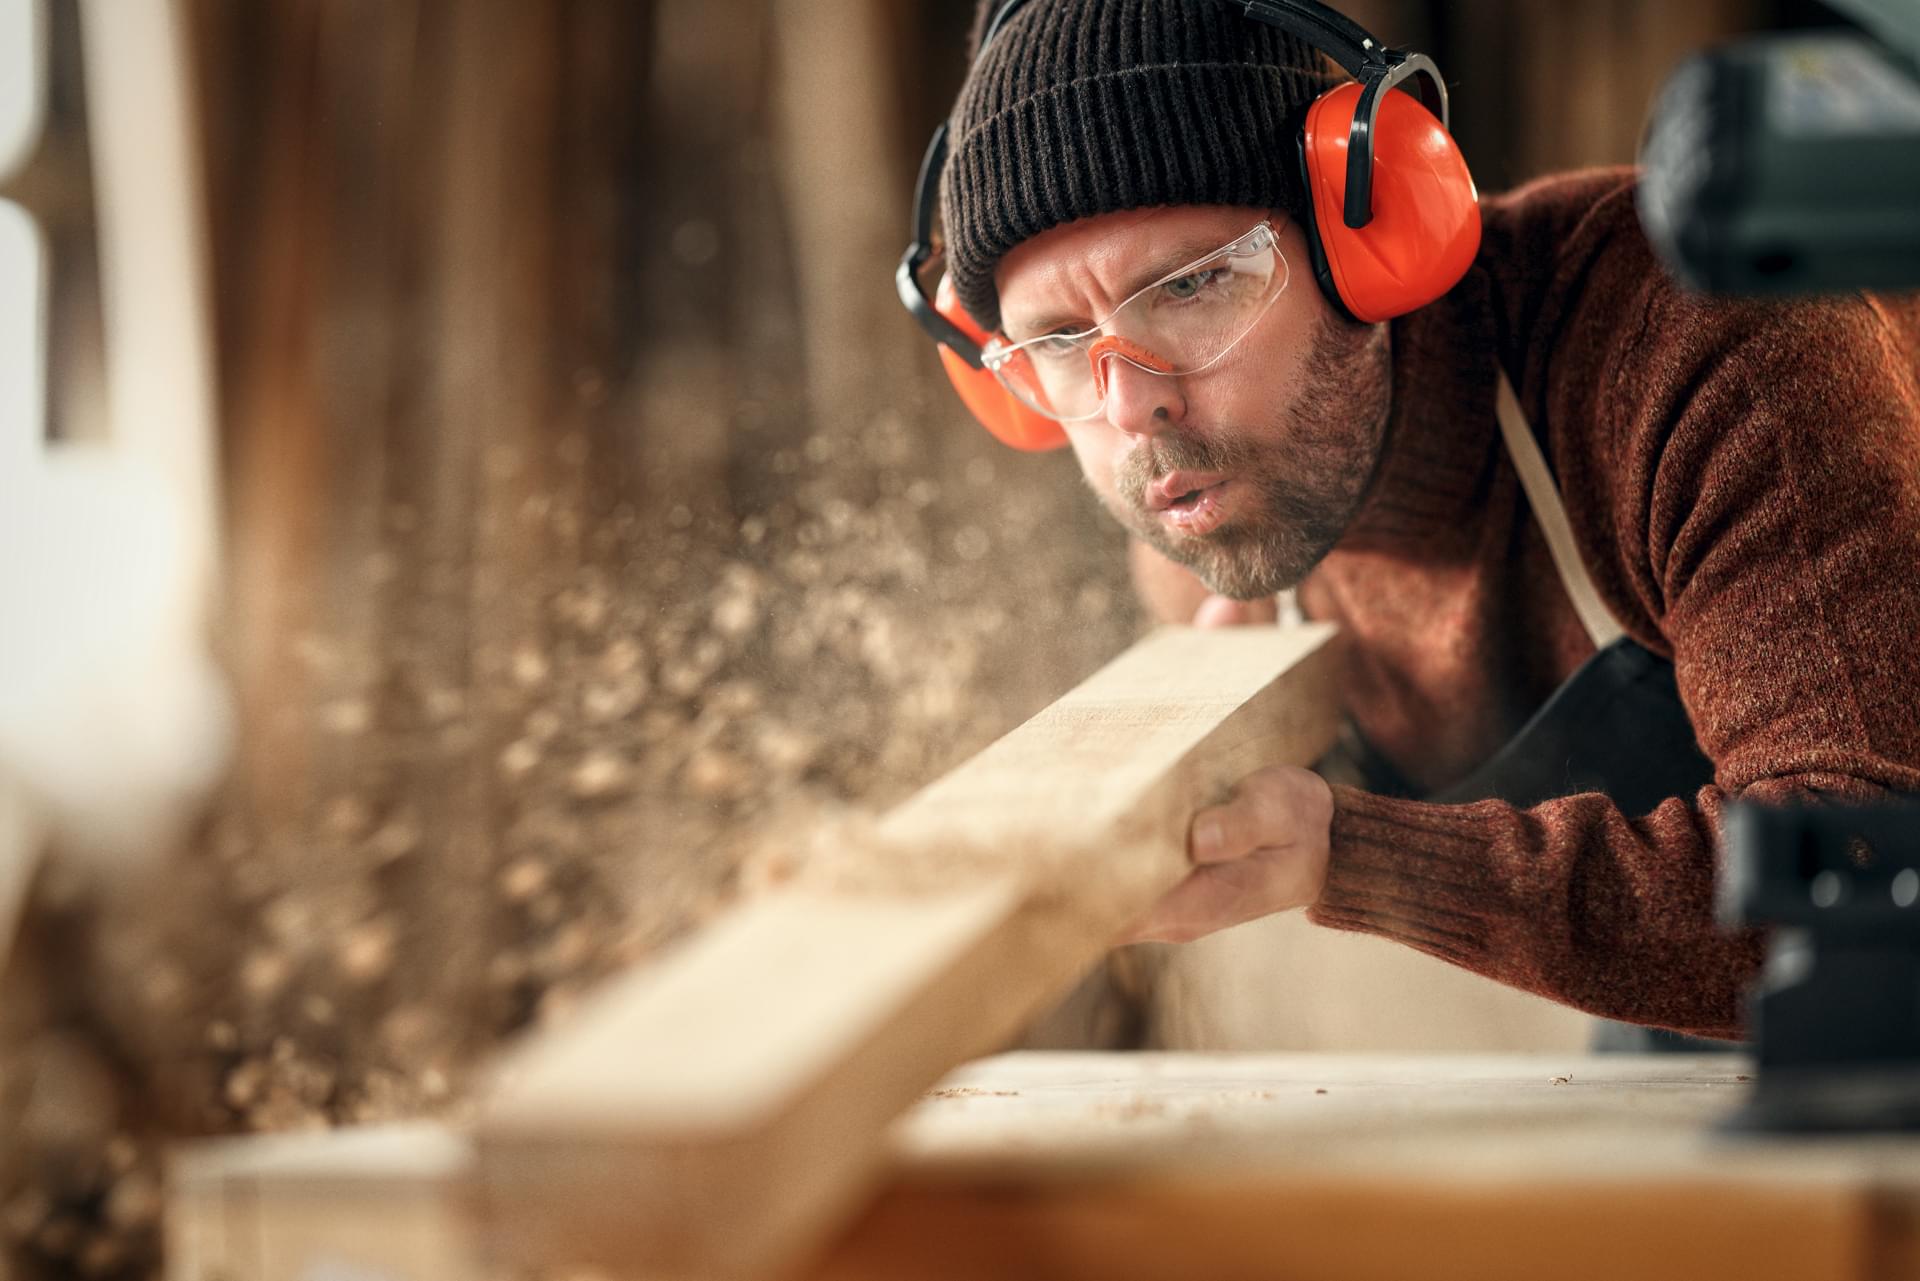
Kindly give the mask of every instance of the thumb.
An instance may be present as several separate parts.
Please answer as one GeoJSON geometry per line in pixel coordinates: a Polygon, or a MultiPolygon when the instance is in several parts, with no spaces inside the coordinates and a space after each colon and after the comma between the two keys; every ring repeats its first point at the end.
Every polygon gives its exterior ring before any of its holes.
{"type": "Polygon", "coordinates": [[[1197,811],[1189,828],[1189,849],[1192,862],[1203,865],[1229,861],[1266,847],[1284,847],[1293,843],[1298,823],[1298,804],[1292,784],[1295,775],[1305,773],[1272,766],[1243,778],[1225,802],[1197,811]]]}
{"type": "Polygon", "coordinates": [[[1190,831],[1190,858],[1195,864],[1204,866],[1228,861],[1238,858],[1263,844],[1264,826],[1261,813],[1249,797],[1240,795],[1224,804],[1201,811],[1194,817],[1190,831]]]}

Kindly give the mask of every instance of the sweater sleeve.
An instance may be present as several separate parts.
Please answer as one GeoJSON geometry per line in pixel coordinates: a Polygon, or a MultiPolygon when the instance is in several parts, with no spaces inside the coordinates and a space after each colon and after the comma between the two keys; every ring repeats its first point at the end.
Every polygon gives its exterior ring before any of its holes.
{"type": "Polygon", "coordinates": [[[1629,817],[1602,794],[1568,796],[1523,811],[1494,801],[1449,807],[1337,788],[1329,878],[1311,917],[1323,925],[1384,935],[1499,980],[1608,1017],[1706,1035],[1739,1035],[1743,992],[1763,958],[1759,935],[1722,931],[1711,911],[1722,812],[1730,797],[1766,803],[1854,803],[1920,789],[1920,301],[1864,298],[1786,306],[1702,301],[1673,288],[1634,242],[1583,255],[1581,288],[1588,294],[1553,313],[1556,357],[1529,356],[1524,400],[1546,431],[1574,531],[1604,597],[1636,640],[1673,659],[1682,699],[1715,772],[1714,786],[1629,817]]]}

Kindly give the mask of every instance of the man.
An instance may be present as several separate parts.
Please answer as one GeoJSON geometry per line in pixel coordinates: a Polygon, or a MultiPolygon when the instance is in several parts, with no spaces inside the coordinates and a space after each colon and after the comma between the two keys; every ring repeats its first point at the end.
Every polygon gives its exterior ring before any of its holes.
{"type": "Polygon", "coordinates": [[[1721,931],[1711,913],[1717,837],[1725,804],[1867,801],[1920,786],[1920,301],[1861,297],[1786,306],[1706,300],[1679,290],[1652,258],[1634,215],[1634,175],[1623,170],[1556,177],[1484,203],[1479,255],[1445,296],[1389,323],[1359,323],[1315,283],[1295,140],[1299,115],[1328,82],[1317,50],[1210,0],[1034,0],[1009,16],[978,57],[956,104],[941,192],[948,274],[961,302],[1003,355],[1002,382],[1061,423],[1091,488],[1134,539],[1135,580],[1157,618],[1212,623],[1270,620],[1272,595],[1292,588],[1305,615],[1339,623],[1350,642],[1341,691],[1372,782],[1362,790],[1292,767],[1262,770],[1191,823],[1192,874],[1136,930],[1137,939],[1182,940],[1297,906],[1318,924],[1390,938],[1484,975],[1612,1019],[1734,1038],[1762,940],[1721,931]],[[1151,350],[1187,343],[1181,311],[1211,299],[1248,326],[1238,337],[1197,326],[1189,355],[1151,350]],[[1510,454],[1531,435],[1552,473],[1530,503],[1510,454]],[[1542,526],[1558,487],[1572,547],[1558,566],[1542,526]],[[1616,646],[1574,608],[1588,577],[1599,607],[1626,635],[1616,646]],[[1524,421],[1510,446],[1495,423],[1503,375],[1524,421]],[[1600,758],[1542,789],[1561,754],[1600,758]]]}

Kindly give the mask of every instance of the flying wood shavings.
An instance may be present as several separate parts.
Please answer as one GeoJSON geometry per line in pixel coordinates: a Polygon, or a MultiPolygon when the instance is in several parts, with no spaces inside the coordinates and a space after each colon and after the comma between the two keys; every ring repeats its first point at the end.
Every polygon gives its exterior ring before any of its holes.
{"type": "MultiPolygon", "coordinates": [[[[801,463],[777,503],[736,526],[693,519],[677,533],[612,516],[602,562],[563,569],[554,581],[514,584],[542,604],[547,633],[518,640],[467,671],[425,657],[467,644],[465,614],[388,652],[370,652],[316,623],[300,637],[318,699],[301,713],[334,754],[326,790],[295,824],[260,827],[243,804],[226,808],[170,877],[166,895],[107,905],[95,938],[96,1025],[114,1030],[113,1060],[170,1065],[141,1091],[166,1101],[170,1132],[267,1132],[461,1112],[472,1067],[512,1031],[565,1017],[601,974],[642,957],[727,902],[752,851],[781,851],[745,879],[780,880],[810,848],[832,866],[834,815],[869,815],[910,794],[1054,698],[1132,640],[1138,628],[1117,557],[1097,543],[1034,539],[1018,561],[969,561],[954,550],[962,526],[991,527],[1015,505],[1038,509],[1038,488],[873,484],[853,469],[816,473],[801,463]],[[485,933],[450,951],[432,934],[433,904],[457,893],[483,896],[485,933]],[[447,972],[470,974],[477,1007],[448,1006],[440,995],[447,972]],[[476,832],[490,861],[470,861],[476,832]]],[[[106,1167],[46,1199],[0,1193],[0,1231],[41,1257],[112,1270],[153,1256],[156,1146],[125,1172],[106,1167]],[[104,1206],[138,1224],[106,1223],[104,1206]]],[[[392,550],[398,592],[420,576],[418,556],[402,540],[392,550]]],[[[566,505],[558,494],[540,506],[548,520],[566,505]]]]}

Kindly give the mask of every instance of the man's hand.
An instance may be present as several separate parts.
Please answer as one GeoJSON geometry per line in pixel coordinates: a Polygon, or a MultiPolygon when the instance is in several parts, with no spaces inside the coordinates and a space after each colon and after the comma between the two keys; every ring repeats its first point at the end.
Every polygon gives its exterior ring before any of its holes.
{"type": "Polygon", "coordinates": [[[1260,770],[1241,781],[1226,804],[1198,811],[1189,829],[1188,854],[1195,869],[1118,942],[1187,942],[1260,916],[1315,903],[1324,887],[1328,868],[1333,797],[1329,785],[1314,772],[1289,765],[1260,770]]]}

